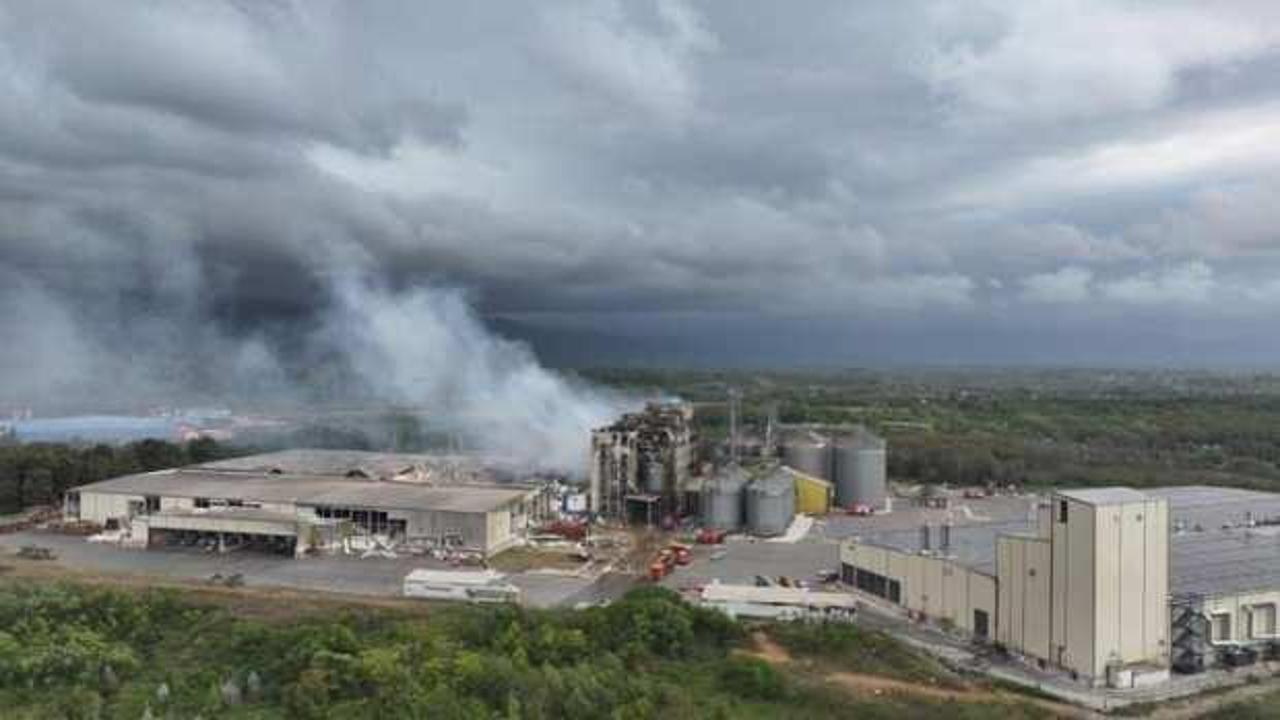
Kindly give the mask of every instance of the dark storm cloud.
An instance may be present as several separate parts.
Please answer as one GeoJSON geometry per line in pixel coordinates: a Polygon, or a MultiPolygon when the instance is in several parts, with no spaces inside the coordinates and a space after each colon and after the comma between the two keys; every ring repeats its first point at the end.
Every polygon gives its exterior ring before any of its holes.
{"type": "MultiPolygon", "coordinates": [[[[177,382],[287,355],[335,306],[335,277],[355,267],[396,294],[427,284],[464,288],[485,313],[569,318],[594,313],[601,329],[634,313],[718,312],[776,319],[840,316],[850,332],[892,319],[886,343],[957,327],[992,328],[991,358],[1001,358],[1017,328],[1038,328],[1050,315],[1075,334],[1095,320],[1113,332],[1158,306],[1194,337],[1197,327],[1257,323],[1280,306],[1276,198],[1280,191],[1280,87],[1274,82],[1280,21],[1274,2],[982,2],[704,4],[675,0],[474,4],[398,2],[118,2],[9,0],[0,6],[0,294],[11,312],[0,325],[41,355],[47,376],[85,374],[84,360],[59,360],[71,340],[123,363],[119,348],[162,347],[167,356],[214,356],[200,367],[168,370],[177,382]]],[[[678,326],[712,333],[730,326],[705,316],[678,326]]],[[[3,368],[16,373],[27,361],[5,356],[3,368]]]]}

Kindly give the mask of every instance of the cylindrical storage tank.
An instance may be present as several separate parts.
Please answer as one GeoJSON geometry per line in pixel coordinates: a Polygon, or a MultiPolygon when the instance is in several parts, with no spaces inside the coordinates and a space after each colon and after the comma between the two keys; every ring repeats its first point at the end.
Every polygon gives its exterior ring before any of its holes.
{"type": "Polygon", "coordinates": [[[743,494],[745,479],[738,468],[729,468],[719,473],[708,482],[702,495],[702,515],[704,527],[736,532],[742,529],[744,513],[744,499],[743,494]]]}
{"type": "Polygon", "coordinates": [[[785,534],[795,515],[795,489],[793,476],[784,472],[777,472],[753,481],[746,487],[746,510],[747,530],[752,534],[760,536],[775,536],[785,534]]]}
{"type": "Polygon", "coordinates": [[[879,509],[885,507],[887,495],[886,466],[886,444],[883,439],[867,431],[863,431],[840,439],[835,446],[835,492],[837,505],[846,508],[859,504],[879,509]]]}
{"type": "Polygon", "coordinates": [[[829,481],[833,480],[832,461],[832,450],[830,442],[826,438],[813,434],[803,434],[789,438],[783,448],[783,462],[794,469],[810,476],[829,481]]]}

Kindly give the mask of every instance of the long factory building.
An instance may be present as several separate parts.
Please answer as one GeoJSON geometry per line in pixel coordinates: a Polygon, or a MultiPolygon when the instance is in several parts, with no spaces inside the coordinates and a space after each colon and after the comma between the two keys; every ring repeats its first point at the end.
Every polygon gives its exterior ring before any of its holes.
{"type": "Polygon", "coordinates": [[[842,581],[927,619],[938,621],[1021,655],[1046,668],[1058,668],[1089,684],[1131,687],[1166,680],[1171,667],[1188,673],[1206,669],[1241,649],[1273,656],[1280,647],[1275,611],[1280,599],[1280,494],[1198,486],[1151,489],[1107,488],[1054,492],[1027,521],[878,532],[847,540],[840,549],[842,581]]]}
{"type": "Polygon", "coordinates": [[[333,547],[353,536],[373,537],[389,545],[452,550],[489,556],[514,544],[532,524],[539,523],[548,512],[548,499],[541,485],[513,482],[503,468],[467,457],[313,450],[293,450],[126,476],[73,488],[65,495],[65,515],[126,532],[133,544],[147,546],[207,540],[253,543],[295,555],[333,547]]]}

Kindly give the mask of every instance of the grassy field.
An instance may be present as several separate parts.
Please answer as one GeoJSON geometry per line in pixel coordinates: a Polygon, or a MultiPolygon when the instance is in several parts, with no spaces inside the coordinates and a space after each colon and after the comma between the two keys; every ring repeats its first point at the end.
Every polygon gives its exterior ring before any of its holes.
{"type": "Polygon", "coordinates": [[[1202,716],[1203,720],[1275,720],[1280,719],[1280,691],[1274,691],[1249,700],[1227,704],[1202,716]]]}

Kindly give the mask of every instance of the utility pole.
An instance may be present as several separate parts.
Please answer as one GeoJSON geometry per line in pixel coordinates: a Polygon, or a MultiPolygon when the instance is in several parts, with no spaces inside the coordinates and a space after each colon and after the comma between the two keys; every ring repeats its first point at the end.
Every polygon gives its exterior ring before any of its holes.
{"type": "Polygon", "coordinates": [[[739,419],[739,406],[741,394],[740,390],[735,387],[730,387],[728,391],[729,401],[729,415],[730,431],[729,435],[730,451],[730,464],[734,467],[738,466],[739,450],[738,425],[739,419]]]}

